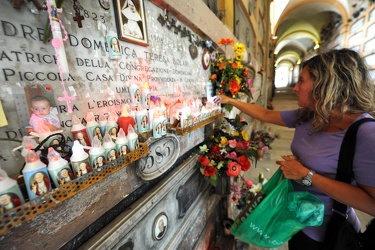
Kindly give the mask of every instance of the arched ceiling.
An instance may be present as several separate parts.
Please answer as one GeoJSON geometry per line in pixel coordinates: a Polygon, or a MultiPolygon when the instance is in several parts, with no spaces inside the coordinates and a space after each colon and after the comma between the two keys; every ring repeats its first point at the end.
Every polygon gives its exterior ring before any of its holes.
{"type": "MultiPolygon", "coordinates": [[[[291,63],[296,64],[300,62],[313,50],[315,46],[320,45],[325,38],[322,34],[322,30],[335,21],[344,25],[348,22],[352,5],[358,0],[290,0],[281,13],[278,20],[277,19],[272,34],[277,37],[273,42],[275,58],[275,66],[290,65],[291,63]]],[[[278,2],[287,0],[274,0],[274,9],[278,8],[278,2]]]]}

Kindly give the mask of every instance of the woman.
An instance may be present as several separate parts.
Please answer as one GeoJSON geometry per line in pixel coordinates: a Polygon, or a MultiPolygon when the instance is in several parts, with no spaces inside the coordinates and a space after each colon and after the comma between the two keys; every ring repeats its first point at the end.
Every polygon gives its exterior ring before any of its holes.
{"type": "Polygon", "coordinates": [[[139,7],[138,9],[139,4],[137,4],[137,8],[135,4],[135,3],[139,3],[134,0],[126,0],[122,9],[122,13],[124,16],[124,24],[123,33],[130,36],[140,39],[143,39],[143,34],[141,29],[142,25],[142,19],[139,12],[138,11],[139,7]]]}
{"type": "Polygon", "coordinates": [[[335,181],[339,153],[342,140],[348,127],[356,120],[373,115],[375,110],[374,86],[370,80],[368,70],[362,58],[354,51],[347,49],[329,51],[314,57],[302,64],[302,70],[297,84],[293,89],[298,98],[298,104],[301,108],[296,110],[284,111],[269,110],[255,105],[241,102],[223,95],[215,97],[215,102],[224,104],[228,103],[233,105],[245,113],[258,120],[296,129],[291,146],[292,156],[282,156],[283,160],[277,161],[286,178],[294,180],[293,185],[296,191],[309,191],[325,203],[325,216],[323,224],[319,227],[307,227],[299,233],[293,236],[289,243],[289,249],[322,249],[327,224],[332,214],[333,199],[348,205],[349,220],[354,226],[356,230],[360,230],[360,223],[353,209],[354,207],[375,217],[375,155],[372,151],[375,147],[375,121],[362,124],[358,131],[356,148],[353,167],[354,176],[357,186],[335,181]],[[300,184],[303,179],[306,185],[300,184]]]}

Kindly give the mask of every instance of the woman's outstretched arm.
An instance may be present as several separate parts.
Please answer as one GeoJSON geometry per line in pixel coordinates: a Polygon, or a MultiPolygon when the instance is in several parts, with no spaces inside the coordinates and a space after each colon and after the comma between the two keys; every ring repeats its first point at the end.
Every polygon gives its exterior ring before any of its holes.
{"type": "Polygon", "coordinates": [[[225,95],[214,96],[214,102],[218,104],[220,103],[223,104],[230,104],[234,106],[246,114],[252,117],[257,120],[264,122],[270,123],[283,126],[287,126],[286,125],[282,119],[280,113],[280,111],[272,110],[267,109],[257,105],[243,102],[240,101],[229,97],[225,95]]]}

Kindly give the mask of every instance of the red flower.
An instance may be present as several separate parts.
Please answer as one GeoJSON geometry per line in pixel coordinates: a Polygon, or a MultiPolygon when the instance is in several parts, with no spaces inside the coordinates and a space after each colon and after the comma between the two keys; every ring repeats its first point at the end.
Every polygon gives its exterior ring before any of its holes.
{"type": "Polygon", "coordinates": [[[249,160],[246,156],[243,155],[237,158],[237,159],[240,164],[241,164],[242,168],[243,171],[247,171],[251,166],[251,162],[249,160]]]}
{"type": "Polygon", "coordinates": [[[238,198],[233,196],[232,199],[236,204],[238,202],[238,198]]]}
{"type": "Polygon", "coordinates": [[[239,141],[241,142],[237,142],[237,147],[239,147],[243,149],[244,150],[248,150],[250,147],[250,141],[239,141]]]}
{"type": "Polygon", "coordinates": [[[236,95],[240,90],[240,86],[236,80],[233,80],[229,82],[230,86],[229,92],[230,91],[232,95],[236,95]]]}
{"type": "Polygon", "coordinates": [[[225,40],[225,38],[221,38],[218,43],[219,44],[228,45],[234,42],[234,40],[230,38],[226,38],[225,40]]]}
{"type": "Polygon", "coordinates": [[[212,79],[212,81],[217,79],[217,75],[216,74],[212,74],[210,78],[211,81],[212,79]]]}
{"type": "Polygon", "coordinates": [[[220,154],[220,147],[216,145],[213,145],[210,150],[209,152],[213,154],[220,154]]]}
{"type": "Polygon", "coordinates": [[[219,69],[219,70],[223,70],[226,66],[227,63],[225,62],[219,63],[218,61],[217,65],[219,69]]]}
{"type": "Polygon", "coordinates": [[[236,162],[232,161],[234,162],[229,163],[228,166],[228,171],[227,169],[226,173],[228,176],[232,176],[235,177],[239,175],[241,171],[241,165],[240,165],[236,162]]]}
{"type": "Polygon", "coordinates": [[[210,160],[206,157],[202,155],[200,156],[199,156],[198,160],[205,168],[210,162],[210,160]]]}
{"type": "Polygon", "coordinates": [[[216,168],[212,166],[208,166],[210,165],[204,167],[204,176],[208,176],[211,177],[215,176],[216,170],[216,168]]]}
{"type": "Polygon", "coordinates": [[[235,62],[234,61],[231,65],[233,69],[237,69],[238,68],[238,64],[235,62]]]}
{"type": "Polygon", "coordinates": [[[253,183],[251,180],[247,180],[245,183],[247,188],[252,188],[250,187],[254,184],[253,183]]]}
{"type": "Polygon", "coordinates": [[[249,72],[245,67],[244,71],[244,75],[246,78],[249,74],[249,72]]]}

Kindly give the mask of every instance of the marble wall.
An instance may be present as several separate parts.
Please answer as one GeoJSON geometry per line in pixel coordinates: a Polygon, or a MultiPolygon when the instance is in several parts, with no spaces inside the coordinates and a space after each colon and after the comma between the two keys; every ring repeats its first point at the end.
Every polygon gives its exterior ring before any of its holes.
{"type": "MultiPolygon", "coordinates": [[[[20,140],[25,135],[29,117],[28,91],[38,88],[50,97],[55,107],[68,143],[72,144],[73,139],[70,131],[72,126],[72,113],[77,115],[83,123],[87,112],[94,112],[97,119],[100,114],[108,115],[121,112],[123,105],[132,105],[129,90],[130,84],[149,82],[151,95],[163,97],[167,103],[172,104],[183,97],[202,98],[205,94],[205,87],[210,72],[202,67],[203,49],[201,45],[205,39],[216,41],[223,37],[234,36],[200,0],[188,1],[143,1],[145,24],[143,32],[148,36],[140,40],[129,38],[120,41],[120,59],[113,59],[106,39],[109,34],[117,33],[119,22],[116,15],[124,1],[109,1],[110,6],[107,10],[101,6],[99,1],[80,0],[78,7],[83,18],[81,29],[74,20],[76,14],[72,1],[64,1],[63,8],[60,18],[67,32],[67,40],[63,43],[69,72],[59,75],[58,57],[51,42],[43,42],[48,13],[44,11],[37,11],[31,2],[23,1],[19,9],[14,8],[11,1],[2,2],[0,11],[0,98],[7,124],[0,127],[0,137],[9,140],[1,143],[0,165],[11,176],[17,176],[25,161],[18,151],[11,150],[21,144],[13,140],[20,140]],[[73,113],[69,112],[69,104],[62,99],[64,90],[76,99],[70,102],[73,113]],[[175,21],[166,23],[162,16],[166,14],[175,21]]],[[[215,222],[221,197],[213,194],[195,166],[194,148],[207,136],[204,127],[182,136],[178,136],[179,150],[177,159],[166,172],[152,180],[146,182],[137,173],[138,165],[134,163],[45,212],[0,236],[0,245],[5,248],[16,249],[101,249],[116,249],[128,247],[132,249],[187,249],[207,247],[215,232],[215,222]],[[167,231],[159,230],[157,226],[162,219],[167,226],[167,231]],[[164,232],[158,237],[158,230],[164,232]]]]}

